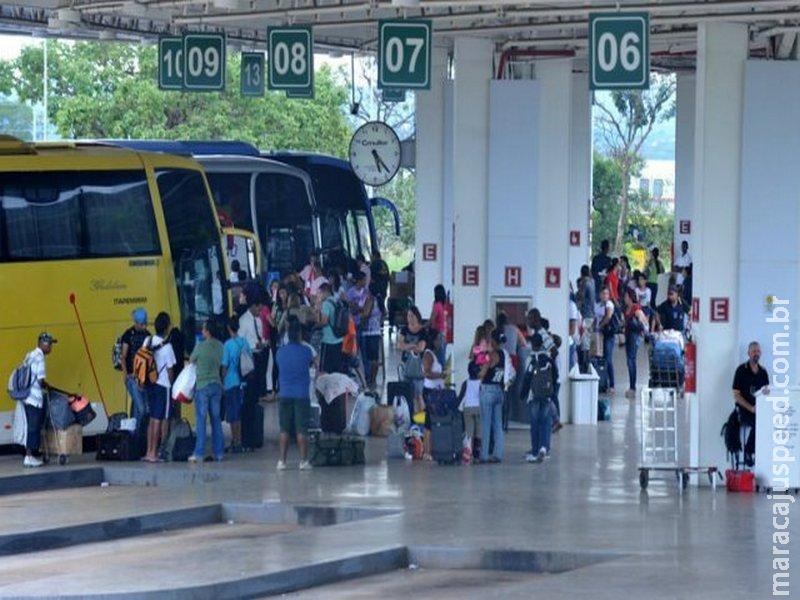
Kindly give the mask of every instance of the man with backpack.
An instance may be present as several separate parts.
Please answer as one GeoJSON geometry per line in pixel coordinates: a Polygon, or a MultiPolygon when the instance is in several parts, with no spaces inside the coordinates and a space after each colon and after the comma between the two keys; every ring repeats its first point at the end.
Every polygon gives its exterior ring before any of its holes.
{"type": "Polygon", "coordinates": [[[350,315],[349,307],[343,302],[334,300],[331,295],[331,288],[329,283],[323,283],[320,287],[317,297],[318,307],[318,325],[322,327],[320,370],[324,373],[337,373],[342,372],[342,342],[347,331],[350,315]]]}
{"type": "Polygon", "coordinates": [[[41,431],[44,424],[44,391],[50,387],[46,380],[46,369],[45,356],[51,353],[53,344],[58,342],[48,332],[42,332],[38,337],[37,347],[26,355],[23,366],[28,368],[30,373],[28,395],[23,401],[27,424],[26,453],[23,463],[24,467],[34,468],[43,465],[42,460],[34,456],[39,450],[41,442],[41,431]]]}
{"type": "Polygon", "coordinates": [[[532,463],[541,462],[550,456],[550,443],[552,428],[552,397],[555,390],[555,373],[552,359],[549,353],[544,350],[542,336],[536,332],[531,338],[531,344],[532,352],[525,371],[521,392],[523,398],[527,398],[530,415],[531,450],[526,456],[526,461],[532,463]]]}
{"type": "Polygon", "coordinates": [[[148,315],[145,309],[140,307],[135,309],[132,314],[133,320],[133,325],[123,333],[120,339],[121,343],[120,367],[123,373],[124,383],[126,389],[131,398],[131,416],[135,418],[138,429],[147,413],[147,396],[144,386],[139,384],[135,376],[133,365],[135,356],[146,340],[151,335],[147,328],[148,315]]]}

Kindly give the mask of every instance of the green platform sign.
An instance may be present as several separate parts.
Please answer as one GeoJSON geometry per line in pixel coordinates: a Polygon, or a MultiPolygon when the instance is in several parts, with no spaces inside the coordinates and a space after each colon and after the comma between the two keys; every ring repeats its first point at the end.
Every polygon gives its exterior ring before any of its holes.
{"type": "Polygon", "coordinates": [[[241,60],[240,87],[242,96],[253,97],[263,97],[265,93],[265,58],[263,52],[241,52],[241,60]]]}
{"type": "Polygon", "coordinates": [[[313,86],[308,88],[295,90],[286,90],[286,97],[292,99],[314,99],[314,91],[313,86]]]}
{"type": "Polygon", "coordinates": [[[382,89],[386,87],[409,89],[429,89],[431,72],[431,21],[423,20],[380,20],[379,25],[378,54],[378,88],[382,89]]]}
{"type": "Polygon", "coordinates": [[[183,38],[183,88],[190,91],[220,91],[225,90],[226,43],[224,34],[186,34],[183,38]]]}
{"type": "Polygon", "coordinates": [[[401,102],[405,102],[406,98],[406,90],[399,88],[383,88],[381,94],[381,98],[383,102],[391,102],[396,103],[401,102]]]}
{"type": "Polygon", "coordinates": [[[590,89],[597,90],[622,89],[645,89],[649,87],[650,58],[649,53],[649,15],[645,12],[589,13],[589,43],[590,89]]]}
{"type": "Polygon", "coordinates": [[[182,37],[175,37],[161,37],[159,40],[159,47],[158,84],[160,89],[165,90],[183,90],[183,41],[182,37]]]}
{"type": "Polygon", "coordinates": [[[267,38],[269,65],[267,87],[271,90],[283,90],[306,94],[313,94],[313,75],[314,71],[313,56],[313,35],[311,27],[305,26],[270,27],[267,31],[267,38]]]}

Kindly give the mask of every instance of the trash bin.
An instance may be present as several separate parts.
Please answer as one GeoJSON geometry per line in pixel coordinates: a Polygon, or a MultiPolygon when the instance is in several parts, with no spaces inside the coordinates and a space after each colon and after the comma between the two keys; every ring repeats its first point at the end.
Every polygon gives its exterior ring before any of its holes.
{"type": "Polygon", "coordinates": [[[599,376],[593,366],[589,365],[589,373],[581,374],[577,365],[569,372],[570,386],[571,423],[576,424],[585,424],[596,425],[598,417],[598,400],[599,376]]]}

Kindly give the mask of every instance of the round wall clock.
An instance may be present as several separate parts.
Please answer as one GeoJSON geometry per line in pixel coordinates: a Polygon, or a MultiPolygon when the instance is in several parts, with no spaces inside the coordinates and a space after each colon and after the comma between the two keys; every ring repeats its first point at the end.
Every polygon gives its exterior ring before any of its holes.
{"type": "Polygon", "coordinates": [[[392,128],[383,122],[373,121],[362,125],[354,134],[349,145],[349,160],[354,171],[361,181],[372,186],[381,186],[390,181],[396,174],[399,169],[401,160],[401,151],[400,140],[392,128]]]}

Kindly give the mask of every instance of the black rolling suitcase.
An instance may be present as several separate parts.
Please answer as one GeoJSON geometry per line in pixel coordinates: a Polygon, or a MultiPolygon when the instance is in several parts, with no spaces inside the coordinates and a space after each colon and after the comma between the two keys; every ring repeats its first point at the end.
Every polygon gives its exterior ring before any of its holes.
{"type": "Polygon", "coordinates": [[[245,402],[242,407],[241,421],[242,433],[242,446],[247,449],[261,448],[264,444],[264,408],[257,402],[245,402]]]}
{"type": "Polygon", "coordinates": [[[608,390],[608,376],[606,359],[602,357],[592,357],[590,361],[599,377],[598,390],[601,394],[608,390]]]}
{"type": "Polygon", "coordinates": [[[130,461],[139,460],[143,455],[141,442],[138,436],[133,432],[121,430],[109,432],[97,436],[97,448],[96,459],[110,461],[130,461]]]}
{"type": "Polygon", "coordinates": [[[463,444],[463,418],[458,408],[458,399],[454,390],[448,389],[441,390],[427,390],[425,402],[430,422],[431,436],[431,451],[433,459],[440,464],[456,464],[460,462],[463,444]]]}

